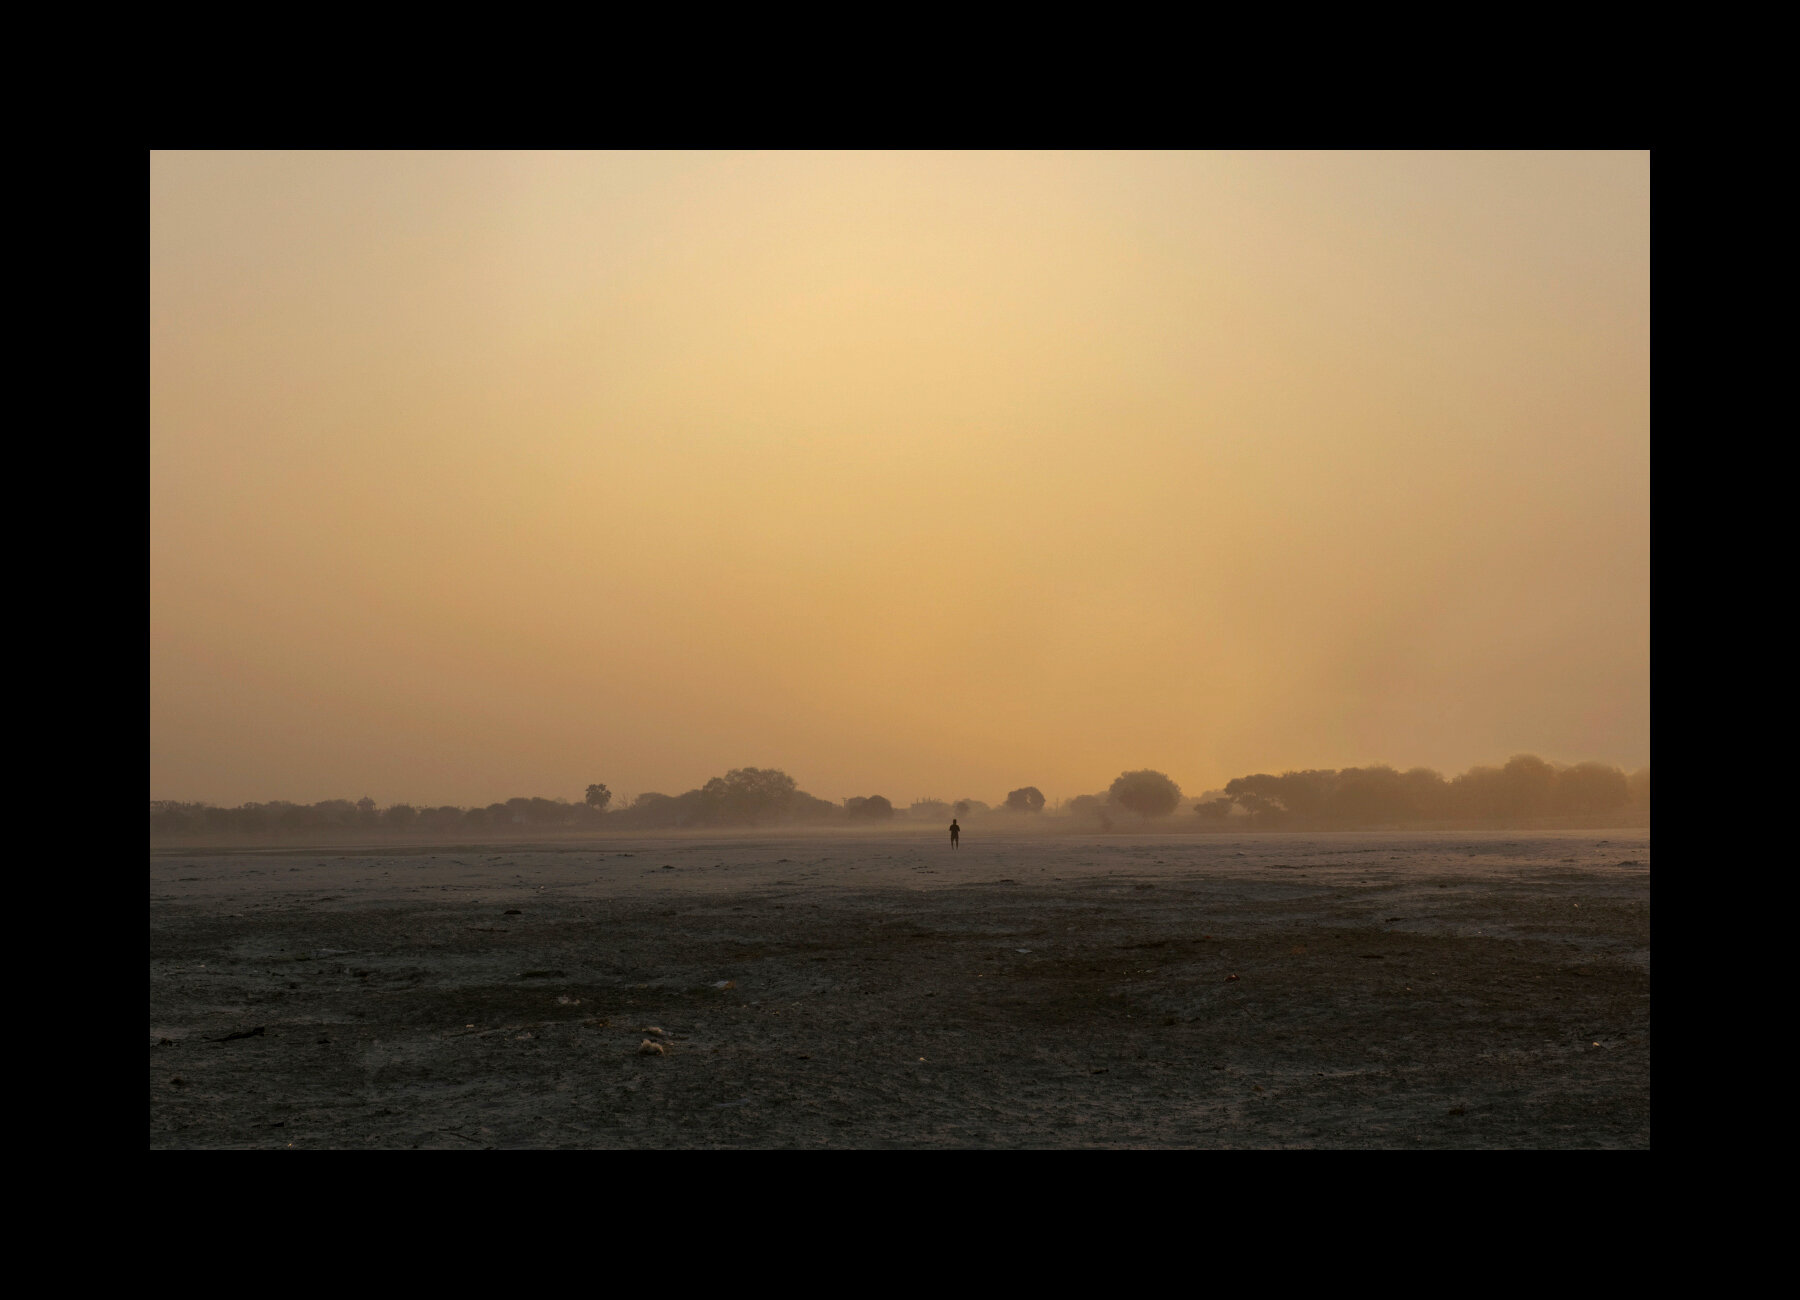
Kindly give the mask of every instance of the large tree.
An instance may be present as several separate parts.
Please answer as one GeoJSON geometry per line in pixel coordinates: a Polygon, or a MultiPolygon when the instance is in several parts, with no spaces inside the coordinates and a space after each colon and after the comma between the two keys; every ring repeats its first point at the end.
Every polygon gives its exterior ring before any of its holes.
{"type": "Polygon", "coordinates": [[[781,770],[748,767],[730,770],[725,776],[713,778],[701,789],[709,804],[708,818],[720,824],[759,824],[783,821],[793,809],[799,793],[795,779],[781,770]]]}
{"type": "Polygon", "coordinates": [[[1045,796],[1035,787],[1028,786],[1008,793],[1004,807],[1009,811],[1035,813],[1040,812],[1046,803],[1045,796]]]}
{"type": "Polygon", "coordinates": [[[1181,799],[1181,788],[1166,775],[1150,769],[1123,772],[1112,784],[1109,790],[1109,801],[1144,818],[1165,816],[1174,811],[1181,799]]]}
{"type": "Polygon", "coordinates": [[[604,811],[611,799],[612,795],[606,785],[597,783],[588,785],[585,795],[585,803],[599,811],[604,811]]]}

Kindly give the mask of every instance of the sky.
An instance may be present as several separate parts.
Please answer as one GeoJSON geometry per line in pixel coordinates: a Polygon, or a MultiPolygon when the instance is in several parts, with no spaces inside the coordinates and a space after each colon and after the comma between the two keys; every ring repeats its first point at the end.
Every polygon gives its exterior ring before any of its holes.
{"type": "Polygon", "coordinates": [[[521,795],[578,800],[588,784],[678,794],[734,767],[781,767],[816,797],[1002,798],[1027,784],[1056,800],[1104,790],[1122,770],[1158,769],[1195,795],[1248,772],[1385,763],[1454,773],[1521,752],[1635,768],[1649,763],[1649,157],[1647,153],[1091,152],[162,152],[150,154],[150,798],[476,805],[521,795]]]}

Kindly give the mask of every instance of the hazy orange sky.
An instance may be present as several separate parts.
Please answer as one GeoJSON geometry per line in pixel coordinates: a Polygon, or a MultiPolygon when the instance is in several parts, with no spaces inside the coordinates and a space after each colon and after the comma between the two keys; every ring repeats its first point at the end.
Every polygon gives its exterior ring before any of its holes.
{"type": "Polygon", "coordinates": [[[1455,772],[1522,752],[1637,767],[1649,762],[1649,158],[1647,153],[154,153],[150,159],[150,774],[152,799],[485,803],[522,794],[579,799],[588,782],[677,794],[735,766],[781,767],[813,794],[987,799],[1034,784],[1053,800],[1104,789],[1121,770],[1155,767],[1195,794],[1244,773],[1383,762],[1455,772]]]}

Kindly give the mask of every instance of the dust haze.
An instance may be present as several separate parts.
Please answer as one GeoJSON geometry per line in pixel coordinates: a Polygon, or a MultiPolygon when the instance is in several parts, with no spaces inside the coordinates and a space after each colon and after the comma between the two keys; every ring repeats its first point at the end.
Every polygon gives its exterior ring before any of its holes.
{"type": "Polygon", "coordinates": [[[150,796],[155,834],[472,834],[775,825],[933,828],[955,815],[1043,827],[1399,825],[1643,814],[1649,755],[1648,157],[1645,153],[173,152],[150,157],[150,796]]]}

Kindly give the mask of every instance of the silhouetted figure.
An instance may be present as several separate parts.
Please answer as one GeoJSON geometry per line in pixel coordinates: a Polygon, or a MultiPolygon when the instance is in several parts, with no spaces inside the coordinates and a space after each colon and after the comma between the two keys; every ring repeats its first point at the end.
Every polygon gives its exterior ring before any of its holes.
{"type": "Polygon", "coordinates": [[[950,825],[949,830],[952,847],[955,848],[959,847],[960,829],[955,818],[950,825]]]}

